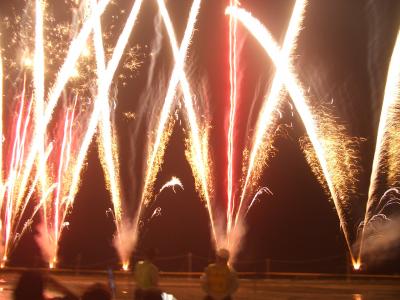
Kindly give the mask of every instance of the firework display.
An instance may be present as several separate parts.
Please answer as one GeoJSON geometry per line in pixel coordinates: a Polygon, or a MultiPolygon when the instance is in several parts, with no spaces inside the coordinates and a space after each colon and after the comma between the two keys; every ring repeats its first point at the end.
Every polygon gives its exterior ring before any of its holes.
{"type": "Polygon", "coordinates": [[[262,194],[273,195],[273,190],[260,184],[273,155],[276,131],[281,120],[280,110],[286,102],[291,102],[305,129],[305,136],[299,140],[300,147],[311,170],[332,200],[354,269],[359,269],[363,262],[364,250],[370,248],[369,238],[376,222],[387,223],[390,219],[387,207],[400,205],[398,196],[400,140],[400,35],[399,31],[388,69],[364,217],[357,238],[349,223],[350,205],[356,194],[361,175],[359,139],[351,135],[335,114],[322,109],[304,86],[296,66],[297,45],[307,16],[308,0],[294,0],[291,14],[281,46],[268,29],[236,0],[227,1],[225,15],[227,27],[227,62],[229,82],[225,111],[227,123],[223,140],[226,163],[222,179],[217,178],[210,138],[212,126],[215,122],[200,105],[208,100],[201,96],[191,75],[192,43],[197,33],[197,26],[205,1],[192,0],[184,30],[178,35],[165,0],[151,0],[157,7],[158,34],[151,48],[148,90],[156,89],[153,80],[154,66],[161,48],[163,30],[173,66],[165,85],[157,84],[159,101],[143,103],[144,110],[152,105],[151,121],[131,111],[125,114],[125,118],[146,120],[147,131],[144,144],[142,179],[138,180],[135,196],[129,195],[124,187],[122,146],[114,117],[118,103],[116,89],[117,82],[124,79],[124,70],[131,74],[142,65],[130,42],[132,36],[140,34],[136,28],[140,20],[145,0],[132,0],[129,13],[121,9],[119,17],[124,20],[120,31],[104,22],[104,15],[117,6],[119,1],[101,0],[65,1],[64,5],[74,7],[71,12],[72,21],[56,24],[51,5],[44,0],[26,0],[25,16],[1,29],[14,31],[10,44],[0,43],[0,135],[2,139],[0,150],[0,225],[2,266],[6,265],[11,254],[24,234],[38,218],[36,241],[48,266],[57,267],[60,238],[69,224],[66,218],[73,208],[91,144],[95,138],[107,189],[110,195],[115,226],[114,244],[123,269],[129,269],[130,258],[138,243],[145,216],[150,210],[150,219],[160,214],[161,208],[153,209],[158,196],[167,189],[184,190],[181,180],[174,176],[156,192],[155,188],[179,114],[183,115],[184,140],[185,154],[194,179],[194,187],[207,209],[213,246],[217,249],[221,247],[230,249],[232,262],[236,259],[242,244],[249,210],[255,208],[257,198],[262,194]],[[271,61],[275,74],[256,114],[254,127],[246,137],[243,161],[239,162],[238,107],[241,100],[240,89],[246,83],[239,80],[240,65],[239,37],[244,31],[257,41],[271,61]],[[225,197],[218,198],[215,186],[223,186],[225,197]],[[21,50],[14,58],[11,50],[21,44],[21,50]],[[135,211],[131,212],[128,203],[135,203],[135,211]],[[386,190],[381,193],[383,176],[386,190]],[[241,163],[242,169],[236,168],[241,163]]]}

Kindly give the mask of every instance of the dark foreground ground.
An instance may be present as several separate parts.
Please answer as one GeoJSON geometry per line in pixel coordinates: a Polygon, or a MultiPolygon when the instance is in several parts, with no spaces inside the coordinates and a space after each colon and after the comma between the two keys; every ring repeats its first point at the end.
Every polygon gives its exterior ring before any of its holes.
{"type": "MultiPolygon", "coordinates": [[[[387,300],[400,299],[400,280],[397,278],[390,279],[374,278],[330,279],[295,277],[282,279],[241,279],[240,288],[235,297],[236,300],[240,300],[249,299],[253,300],[264,299],[291,300],[314,299],[347,299],[358,300],[383,299],[387,300]]],[[[203,294],[200,288],[200,283],[198,279],[191,279],[185,278],[181,279],[164,277],[161,282],[161,286],[163,290],[175,296],[177,300],[191,300],[202,299],[203,294]]],[[[80,274],[59,272],[52,275],[61,282],[75,292],[80,294],[86,287],[95,282],[102,282],[108,284],[108,275],[105,273],[80,274]]],[[[120,273],[115,275],[115,281],[117,289],[117,299],[132,299],[134,285],[131,274],[125,273],[120,273]]],[[[2,271],[0,274],[0,300],[5,300],[12,299],[12,290],[18,276],[16,272],[2,271]]],[[[49,290],[49,295],[54,295],[54,291],[49,290]]]]}

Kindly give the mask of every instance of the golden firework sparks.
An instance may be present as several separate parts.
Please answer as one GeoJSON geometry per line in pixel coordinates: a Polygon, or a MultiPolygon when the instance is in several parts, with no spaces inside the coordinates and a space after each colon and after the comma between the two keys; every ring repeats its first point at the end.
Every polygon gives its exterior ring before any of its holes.
{"type": "Polygon", "coordinates": [[[271,58],[281,76],[282,79],[302,120],[311,143],[317,159],[335,206],[339,219],[340,224],[343,231],[352,260],[354,261],[354,256],[351,247],[347,225],[345,217],[344,208],[340,195],[337,190],[337,186],[332,175],[334,170],[330,169],[330,165],[329,161],[337,156],[330,156],[323,144],[323,136],[325,133],[320,131],[318,125],[318,121],[312,113],[309,105],[309,101],[304,93],[301,85],[294,73],[292,63],[284,56],[269,32],[262,24],[249,13],[242,9],[235,7],[228,7],[226,13],[235,17],[241,22],[258,41],[271,58]]]}
{"type": "Polygon", "coordinates": [[[400,170],[393,167],[398,166],[398,159],[400,152],[400,148],[398,143],[395,142],[399,140],[400,114],[400,71],[399,67],[400,63],[400,31],[399,29],[396,41],[392,54],[388,70],[384,95],[379,124],[370,180],[370,184],[369,189],[363,229],[357,263],[360,264],[362,257],[362,248],[365,228],[373,214],[373,209],[381,197],[377,195],[379,180],[383,167],[388,177],[389,184],[394,184],[400,170]]]}

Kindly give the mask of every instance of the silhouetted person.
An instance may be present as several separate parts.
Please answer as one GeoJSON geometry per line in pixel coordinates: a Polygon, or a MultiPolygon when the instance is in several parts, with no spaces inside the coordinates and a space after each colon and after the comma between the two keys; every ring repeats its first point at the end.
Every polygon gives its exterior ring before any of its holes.
{"type": "Polygon", "coordinates": [[[74,300],[78,300],[78,297],[71,292],[71,291],[54,279],[50,277],[44,278],[43,274],[37,271],[24,271],[21,275],[18,281],[14,290],[13,295],[14,300],[74,300]],[[55,290],[64,295],[60,297],[50,298],[46,298],[44,292],[46,286],[51,286],[55,290]]]}
{"type": "Polygon", "coordinates": [[[134,276],[136,284],[136,288],[134,296],[134,300],[162,300],[161,291],[158,286],[159,276],[159,272],[157,267],[153,263],[154,258],[156,253],[155,249],[149,249],[145,254],[144,260],[140,261],[135,265],[134,272],[134,276]]]}
{"type": "Polygon", "coordinates": [[[96,283],[92,285],[82,294],[81,300],[111,300],[111,294],[108,288],[103,284],[99,283],[96,283]]]}
{"type": "Polygon", "coordinates": [[[41,273],[34,271],[27,271],[22,273],[18,281],[14,290],[13,295],[14,300],[41,300],[45,299],[44,296],[44,281],[41,273]]]}
{"type": "Polygon", "coordinates": [[[232,294],[237,290],[238,286],[238,280],[236,272],[228,265],[229,257],[229,251],[225,249],[221,249],[217,251],[216,262],[207,266],[204,273],[202,277],[202,287],[207,295],[204,299],[207,300],[232,300],[232,294]]]}

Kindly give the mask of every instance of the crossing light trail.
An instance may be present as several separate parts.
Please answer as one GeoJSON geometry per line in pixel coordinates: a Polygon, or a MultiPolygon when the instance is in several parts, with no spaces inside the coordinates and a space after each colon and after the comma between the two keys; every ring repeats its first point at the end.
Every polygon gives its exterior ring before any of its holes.
{"type": "MultiPolygon", "coordinates": [[[[72,205],[80,183],[80,174],[83,167],[89,146],[98,126],[100,127],[100,157],[105,173],[114,208],[114,213],[118,233],[121,217],[121,200],[118,171],[119,169],[115,143],[111,126],[109,102],[109,91],[115,73],[125,49],[134,26],[143,0],[134,1],[130,13],[106,68],[100,21],[100,17],[109,2],[104,0],[92,1],[91,12],[78,35],[72,42],[65,61],[49,94],[47,104],[44,104],[44,84],[43,15],[40,9],[42,4],[41,0],[37,0],[36,16],[34,89],[35,129],[32,136],[32,143],[23,169],[19,170],[22,181],[18,181],[19,186],[24,187],[29,180],[33,163],[37,158],[36,176],[32,184],[40,183],[41,189],[41,198],[34,210],[35,215],[41,207],[43,211],[43,223],[44,227],[41,238],[37,239],[51,268],[56,268],[58,243],[66,224],[64,220],[72,205]],[[42,149],[40,145],[46,146],[44,141],[53,112],[62,91],[75,68],[75,64],[86,44],[89,35],[94,29],[98,81],[93,110],[88,118],[88,128],[83,132],[73,132],[75,117],[76,97],[73,107],[68,107],[62,120],[63,126],[60,143],[51,165],[58,169],[51,178],[47,179],[47,169],[49,154],[52,148],[51,144],[42,149]],[[79,138],[83,134],[81,144],[74,140],[76,134],[79,138]],[[47,187],[47,182],[56,181],[47,187]],[[73,151],[74,157],[70,158],[73,151]]],[[[13,221],[7,217],[6,235],[9,240],[13,221]]],[[[26,187],[19,191],[19,199],[25,199],[26,187]]],[[[24,203],[21,201],[13,202],[13,193],[7,203],[24,203]]],[[[32,197],[33,189],[31,186],[27,196],[32,197]]],[[[9,205],[14,214],[20,211],[9,205]]],[[[6,248],[5,255],[9,252],[6,248]]]]}
{"type": "MultiPolygon", "coordinates": [[[[203,149],[205,148],[203,142],[201,129],[198,122],[199,119],[194,108],[194,97],[192,94],[189,82],[186,76],[184,68],[184,63],[185,57],[180,55],[177,41],[170,17],[163,0],[158,0],[159,9],[164,23],[166,27],[176,65],[182,61],[182,64],[178,65],[180,68],[177,73],[176,77],[172,77],[170,83],[174,82],[175,88],[179,82],[183,93],[183,100],[187,115],[187,121],[189,126],[191,146],[190,150],[191,156],[189,160],[195,177],[195,179],[200,187],[200,194],[206,202],[210,220],[214,241],[217,242],[217,234],[214,222],[214,218],[210,194],[210,170],[208,170],[206,156],[203,149]]],[[[192,6],[186,31],[192,36],[196,18],[200,8],[201,1],[194,1],[192,6]]],[[[173,99],[175,91],[171,88],[167,94],[166,100],[170,101],[169,98],[173,99]]]]}
{"type": "MultiPolygon", "coordinates": [[[[118,172],[119,167],[117,162],[118,152],[116,148],[118,143],[113,139],[114,134],[111,128],[111,122],[110,120],[111,114],[109,102],[109,86],[107,87],[104,76],[106,69],[104,48],[102,38],[102,31],[100,19],[98,17],[94,30],[94,38],[96,58],[98,78],[98,94],[97,99],[98,103],[101,103],[102,109],[100,113],[100,132],[99,145],[103,167],[110,190],[116,218],[117,228],[118,229],[121,216],[121,189],[118,182],[120,182],[118,172]]],[[[92,0],[93,8],[96,1],[92,0]]]]}
{"type": "MultiPolygon", "coordinates": [[[[248,192],[257,182],[260,177],[265,162],[268,158],[268,149],[272,142],[272,138],[273,134],[272,129],[276,123],[278,118],[277,111],[279,105],[282,100],[280,94],[283,88],[283,75],[279,68],[273,80],[269,94],[265,97],[256,126],[256,132],[251,147],[247,169],[237,211],[236,212],[236,218],[241,218],[249,202],[248,192]]],[[[282,47],[282,55],[285,59],[290,60],[296,46],[297,38],[300,32],[306,6],[308,1],[296,1],[282,47]]],[[[231,218],[235,219],[234,212],[231,211],[231,218]]]]}
{"type": "MultiPolygon", "coordinates": [[[[116,147],[116,145],[112,145],[112,134],[109,123],[109,106],[108,102],[109,90],[115,73],[127,44],[132,31],[136,22],[143,0],[136,0],[133,4],[131,11],[122,32],[119,37],[111,58],[105,68],[104,53],[102,46],[99,24],[97,20],[97,28],[95,32],[95,43],[99,77],[97,94],[95,98],[94,106],[82,144],[78,154],[76,166],[73,175],[69,198],[72,199],[77,192],[79,184],[81,172],[89,146],[99,124],[101,121],[101,132],[100,143],[104,151],[101,158],[108,178],[106,178],[109,184],[111,196],[114,208],[114,215],[117,228],[117,240],[119,235],[120,226],[122,218],[121,200],[118,173],[117,173],[115,160],[116,155],[115,150],[109,147],[116,147]],[[100,72],[104,67],[106,72],[100,72]]],[[[125,261],[130,258],[124,257],[122,259],[125,261]]]]}
{"type": "MultiPolygon", "coordinates": [[[[161,162],[159,157],[163,153],[159,153],[165,148],[165,140],[164,135],[167,134],[166,130],[169,116],[170,118],[171,110],[177,86],[179,82],[180,75],[183,71],[183,67],[185,62],[187,52],[193,32],[197,14],[199,9],[200,1],[196,0],[193,3],[190,13],[188,24],[185,31],[179,54],[179,58],[175,63],[174,67],[168,87],[167,93],[161,110],[160,117],[156,131],[154,142],[151,146],[151,152],[148,160],[141,204],[147,204],[150,198],[151,198],[152,192],[151,193],[153,183],[161,162]]],[[[140,208],[139,210],[139,216],[140,214],[140,208]]]]}
{"type": "MultiPolygon", "coordinates": [[[[65,60],[57,75],[54,85],[50,89],[44,105],[43,117],[38,122],[33,134],[34,140],[38,140],[40,141],[45,134],[47,127],[52,118],[53,112],[64,89],[68,81],[73,75],[75,71],[75,66],[85,46],[89,36],[93,29],[95,19],[102,14],[111,0],[101,0],[96,7],[93,12],[84,23],[79,33],[71,43],[65,60]]],[[[40,143],[32,143],[31,147],[25,161],[25,167],[21,179],[21,186],[27,186],[31,174],[32,168],[42,144],[40,143]]],[[[17,197],[17,201],[21,202],[24,196],[25,191],[21,189],[17,197]]],[[[37,41],[38,49],[40,48],[37,41]]]]}
{"type": "MultiPolygon", "coordinates": [[[[228,202],[227,218],[228,222],[227,227],[227,240],[229,248],[235,248],[238,244],[238,239],[241,239],[241,230],[237,230],[245,216],[259,194],[259,192],[251,199],[249,194],[254,191],[270,153],[269,153],[273,140],[273,129],[277,122],[278,116],[277,111],[282,100],[280,96],[283,88],[282,74],[278,71],[273,80],[270,92],[265,98],[256,125],[256,132],[251,144],[250,153],[245,172],[241,193],[238,199],[231,198],[228,202]]],[[[304,16],[307,1],[296,1],[283,44],[282,51],[282,55],[289,59],[295,49],[298,34],[301,30],[301,26],[304,16]]],[[[230,48],[235,54],[236,46],[232,47],[236,38],[236,19],[230,16],[231,33],[230,44],[230,48]],[[234,27],[234,35],[232,32],[234,27]]],[[[236,94],[236,76],[231,76],[231,102],[236,103],[236,94]]],[[[236,63],[237,59],[231,59],[230,70],[236,69],[236,63]]],[[[233,130],[230,135],[233,147],[233,130]]],[[[237,7],[236,5],[231,7],[237,7]]]]}
{"type": "MultiPolygon", "coordinates": [[[[44,54],[43,19],[44,3],[40,0],[36,0],[35,39],[34,68],[34,127],[32,140],[22,174],[21,187],[16,202],[16,211],[21,206],[22,200],[26,192],[25,186],[28,182],[34,161],[37,161],[36,173],[40,183],[41,191],[39,203],[34,212],[35,215],[40,207],[43,211],[43,223],[45,236],[38,240],[43,253],[46,253],[45,258],[49,263],[50,267],[56,267],[58,243],[64,227],[64,220],[73,202],[76,191],[76,172],[82,168],[82,164],[73,166],[75,168],[71,187],[62,177],[61,174],[71,172],[70,167],[73,135],[72,128],[74,121],[76,100],[72,111],[68,108],[64,117],[64,127],[59,154],[51,164],[59,169],[52,178],[48,178],[47,170],[49,154],[46,143],[46,135],[50,121],[63,89],[75,70],[75,65],[85,47],[89,35],[93,29],[94,23],[104,11],[110,0],[102,0],[92,7],[92,13],[84,23],[80,32],[71,44],[65,60],[48,95],[48,100],[45,104],[44,87],[44,54]],[[68,188],[72,188],[74,192],[65,197],[68,188]],[[47,184],[53,181],[53,177],[55,182],[49,188],[47,184]]],[[[33,186],[27,195],[32,195],[33,186]]],[[[116,183],[117,179],[112,181],[116,183]]]]}
{"type": "Polygon", "coordinates": [[[326,156],[318,134],[317,120],[316,120],[307,104],[308,102],[300,83],[294,74],[291,62],[283,56],[278,46],[269,32],[261,23],[248,12],[243,9],[232,7],[228,7],[226,13],[234,17],[243,24],[256,39],[271,58],[276,68],[282,75],[282,79],[299,114],[302,120],[311,143],[315,152],[315,155],[327,185],[336,209],[339,219],[340,225],[343,231],[353,263],[355,263],[355,256],[353,255],[343,208],[334,185],[328,165],[327,157],[326,156]]]}

